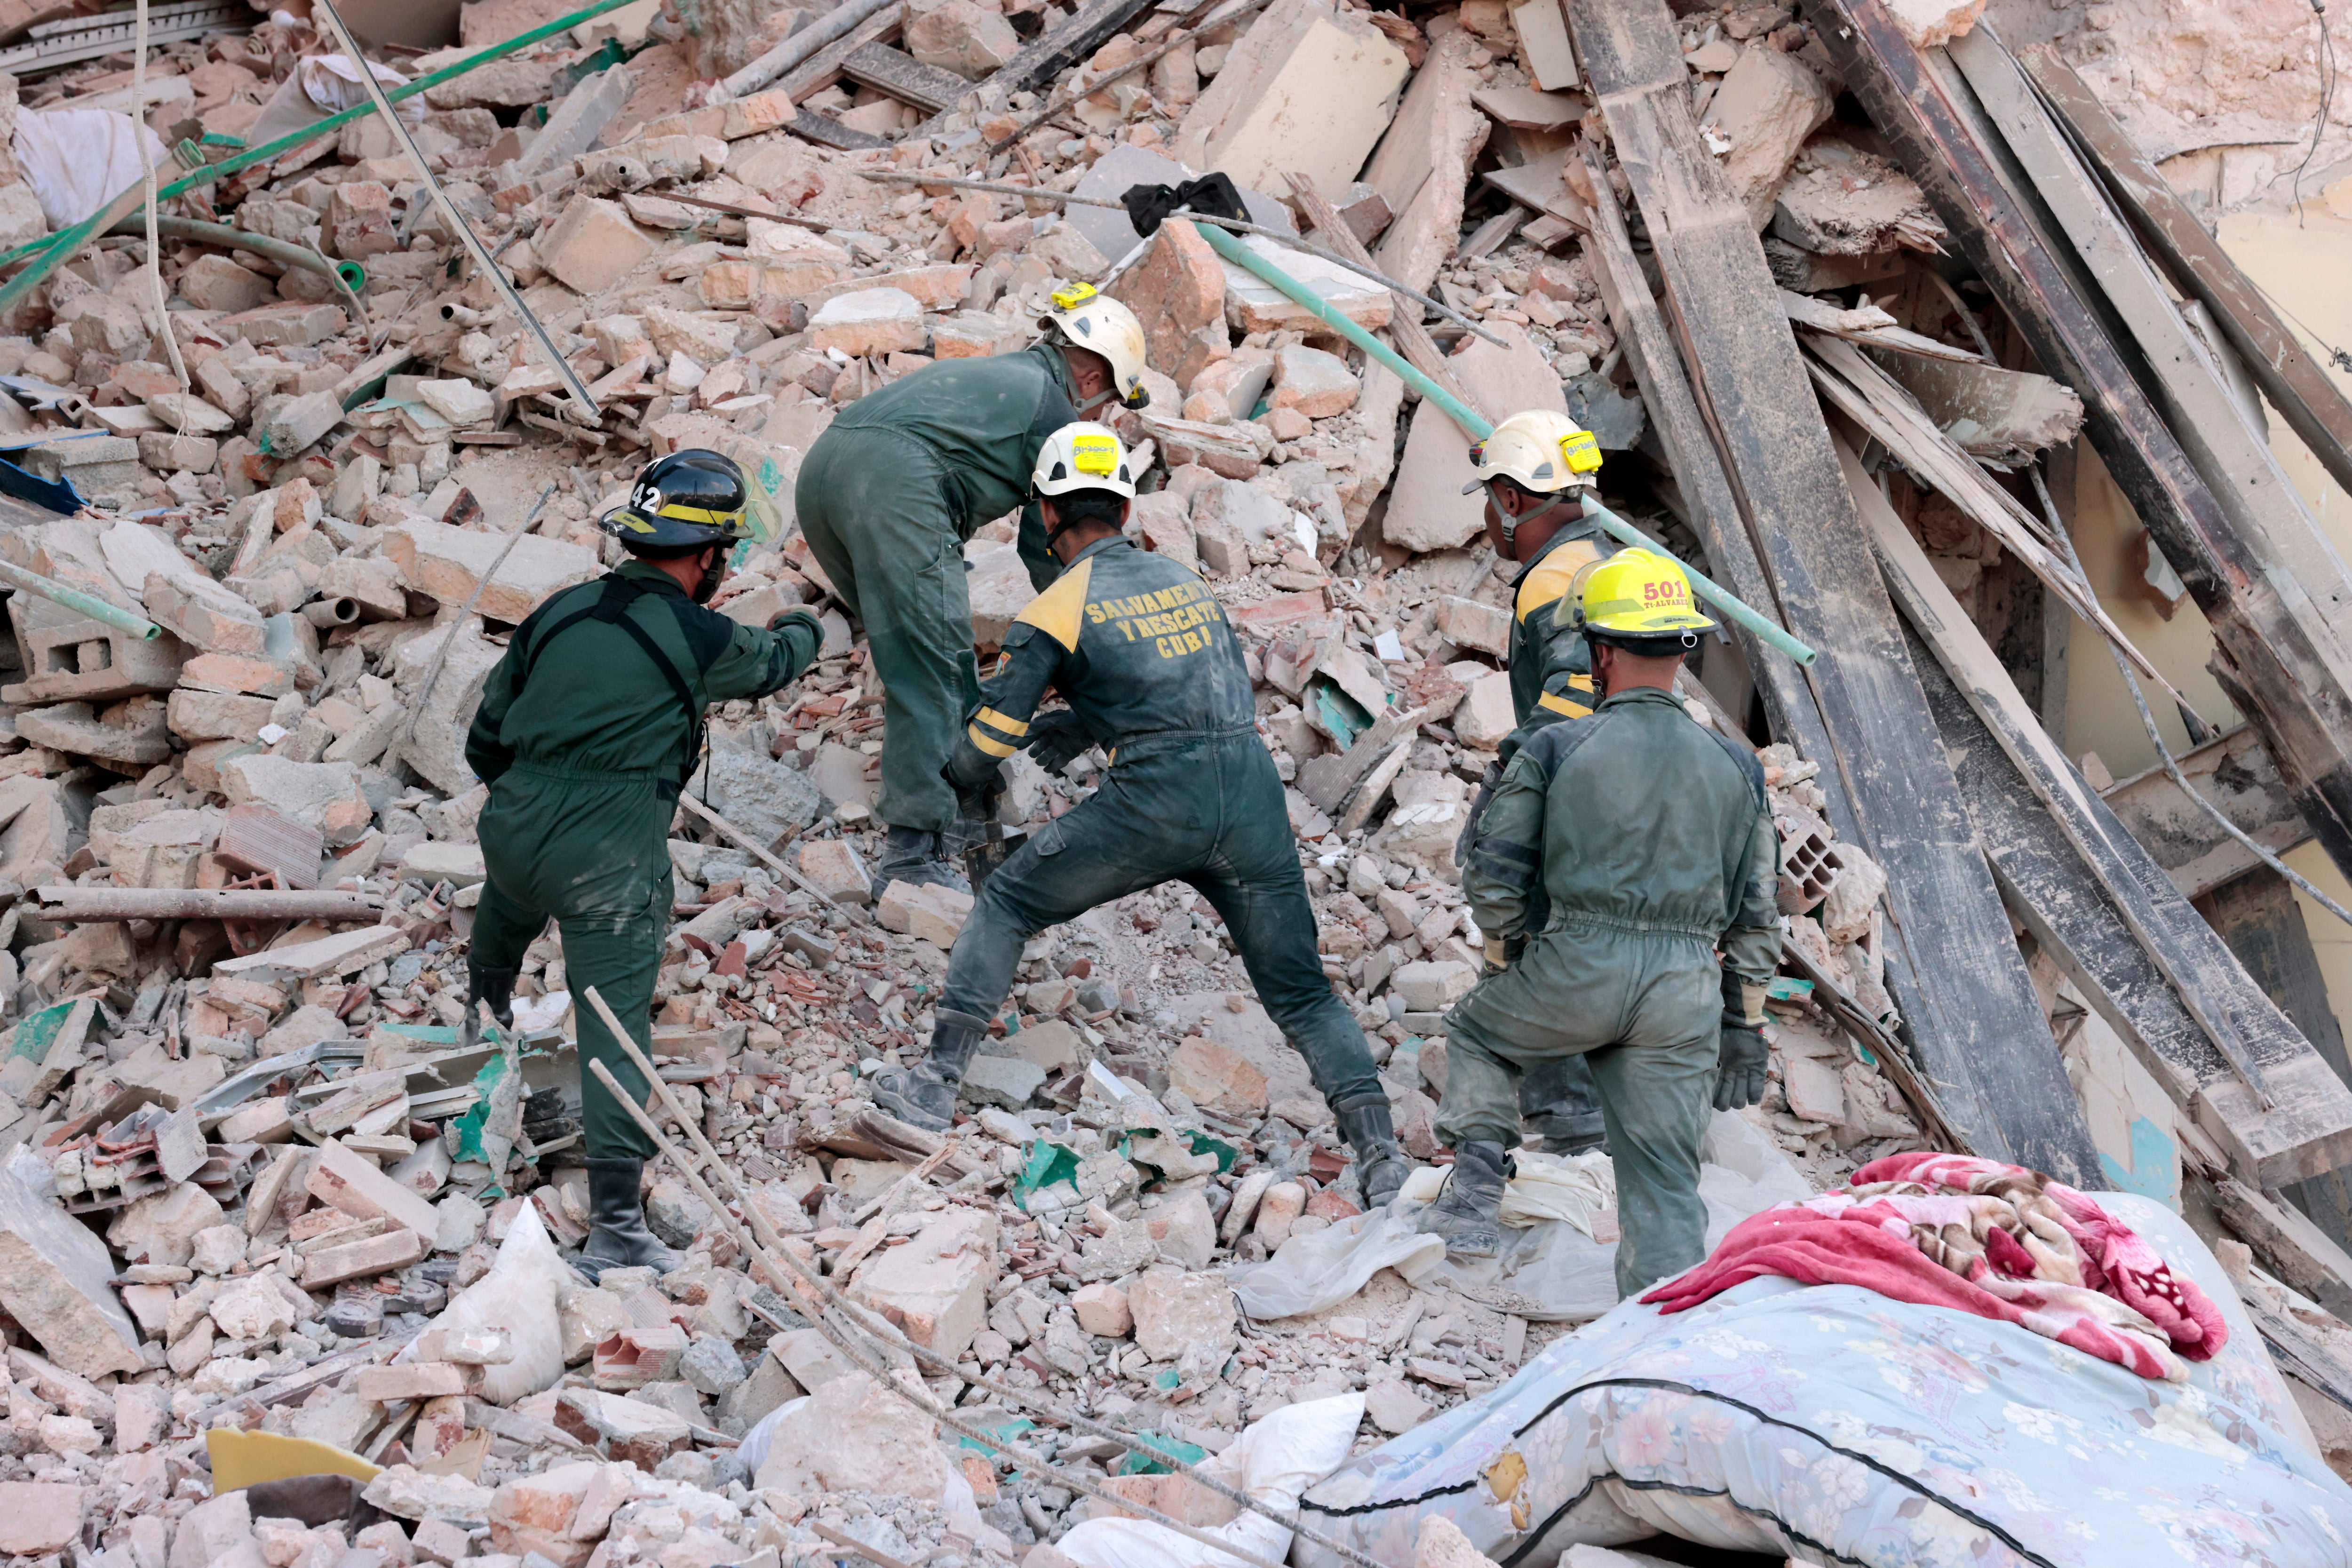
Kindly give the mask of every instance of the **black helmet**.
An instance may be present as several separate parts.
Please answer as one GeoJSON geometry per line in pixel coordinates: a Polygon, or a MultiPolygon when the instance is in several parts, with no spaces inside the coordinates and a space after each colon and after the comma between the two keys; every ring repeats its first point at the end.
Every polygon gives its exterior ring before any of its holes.
{"type": "Polygon", "coordinates": [[[597,525],[635,554],[665,555],[697,551],[713,544],[730,545],[752,535],[747,514],[748,489],[741,470],[732,459],[709,449],[685,449],[658,459],[641,472],[625,505],[601,517],[597,525]]]}

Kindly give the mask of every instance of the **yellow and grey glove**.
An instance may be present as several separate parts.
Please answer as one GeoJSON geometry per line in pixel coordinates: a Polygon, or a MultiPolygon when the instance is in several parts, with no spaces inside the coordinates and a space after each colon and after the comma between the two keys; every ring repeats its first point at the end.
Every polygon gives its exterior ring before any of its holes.
{"type": "Polygon", "coordinates": [[[1717,1074],[1712,1104],[1718,1110],[1735,1110],[1759,1103],[1763,1097],[1770,1050],[1762,1032],[1767,985],[1745,980],[1727,968],[1722,976],[1723,1011],[1719,1040],[1717,1074]]]}
{"type": "Polygon", "coordinates": [[[1484,974],[1490,977],[1503,973],[1508,966],[1510,960],[1506,941],[1500,937],[1486,937],[1483,944],[1484,961],[1484,974]]]}

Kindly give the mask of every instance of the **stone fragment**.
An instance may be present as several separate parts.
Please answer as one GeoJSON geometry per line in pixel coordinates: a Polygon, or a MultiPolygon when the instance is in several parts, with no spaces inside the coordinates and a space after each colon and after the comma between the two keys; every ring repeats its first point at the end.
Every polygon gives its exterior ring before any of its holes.
{"type": "Polygon", "coordinates": [[[1307,1195],[1304,1186],[1297,1182],[1277,1182],[1268,1189],[1259,1204],[1253,1229],[1255,1237],[1270,1251],[1279,1247],[1288,1237],[1295,1224],[1304,1210],[1307,1195]]]}
{"type": "Polygon", "coordinates": [[[1230,1289],[1220,1276],[1158,1265],[1145,1270],[1127,1287],[1137,1345],[1155,1361],[1174,1361],[1191,1351],[1204,1354],[1231,1350],[1237,1342],[1235,1305],[1230,1289]]]}
{"type": "Polygon", "coordinates": [[[1481,749],[1493,749],[1517,726],[1507,672],[1496,671],[1474,680],[1454,710],[1452,724],[1458,739],[1467,745],[1481,749]]]}
{"type": "Polygon", "coordinates": [[[1487,140],[1491,123],[1471,97],[1483,83],[1478,71],[1487,56],[1466,29],[1439,37],[1413,79],[1391,124],[1362,175],[1395,216],[1372,257],[1380,271],[1425,291],[1459,244],[1470,167],[1487,140]]]}
{"type": "Polygon", "coordinates": [[[874,897],[870,877],[853,846],[842,839],[806,839],[793,851],[796,868],[825,895],[841,903],[855,905],[869,904],[874,897]]]}
{"type": "MultiPolygon", "coordinates": [[[[1492,1560],[1482,1554],[1453,1520],[1433,1512],[1423,1516],[1414,1545],[1413,1568],[1497,1568],[1492,1560]]],[[[1604,1562],[1591,1568],[1614,1568],[1606,1559],[1626,1563],[1632,1561],[1616,1552],[1598,1552],[1604,1562]]],[[[1571,1556],[1581,1558],[1586,1554],[1584,1549],[1571,1549],[1571,1556]]],[[[1580,1563],[1575,1568],[1587,1568],[1580,1563]]]]}
{"type": "Polygon", "coordinates": [[[1175,157],[1192,168],[1226,173],[1242,185],[1280,193],[1286,172],[1302,173],[1328,193],[1344,192],[1387,127],[1411,68],[1403,50],[1360,14],[1329,9],[1310,0],[1278,0],[1254,20],[1181,121],[1172,147],[1175,157]]]}
{"type": "Polygon", "coordinates": [[[320,1289],[353,1279],[369,1278],[400,1269],[422,1260],[431,1246],[425,1235],[396,1227],[371,1237],[315,1251],[304,1258],[300,1284],[304,1289],[320,1289]]]}
{"type": "Polygon", "coordinates": [[[424,1400],[463,1394],[467,1388],[463,1369],[445,1362],[436,1362],[358,1368],[351,1376],[348,1387],[359,1397],[381,1403],[424,1400]]]}
{"type": "Polygon", "coordinates": [[[1124,1338],[1134,1325],[1126,1292],[1110,1283],[1098,1281],[1083,1286],[1072,1295],[1071,1303],[1080,1327],[1088,1333],[1109,1338],[1124,1338]]]}
{"type": "Polygon", "coordinates": [[[1456,961],[1433,962],[1419,961],[1401,966],[1391,978],[1391,990],[1403,1000],[1408,1012],[1442,1012],[1468,993],[1477,982],[1477,972],[1469,965],[1456,961]]]}
{"type": "Polygon", "coordinates": [[[420,517],[410,517],[385,533],[381,543],[384,555],[398,567],[409,586],[454,606],[474,599],[476,612],[487,618],[519,625],[542,600],[566,587],[594,579],[602,569],[594,549],[531,534],[508,539],[496,532],[460,528],[420,517]],[[504,558],[487,587],[481,582],[504,552],[504,558]]]}
{"type": "Polygon", "coordinates": [[[652,1402],[591,1389],[571,1388],[562,1393],[552,1418],[558,1427],[592,1445],[610,1459],[631,1463],[649,1473],[666,1458],[691,1445],[690,1425],[672,1410],[652,1402]]]}
{"type": "MultiPolygon", "coordinates": [[[[274,1281],[281,1277],[272,1272],[249,1275],[225,1284],[211,1304],[210,1311],[217,1328],[230,1338],[247,1341],[272,1339],[299,1321],[294,1306],[274,1281]]],[[[242,1251],[244,1237],[242,1226],[231,1227],[242,1251]]]]}
{"type": "Polygon", "coordinates": [[[1001,12],[971,0],[950,0],[911,16],[904,29],[905,47],[919,63],[952,72],[977,83],[1010,61],[1020,47],[1020,38],[1001,12]]]}
{"type": "Polygon", "coordinates": [[[218,319],[215,325],[226,335],[258,347],[312,346],[338,335],[346,324],[343,311],[333,304],[290,301],[268,304],[218,319]]]}
{"type": "Polygon", "coordinates": [[[1837,1126],[1845,1125],[1846,1116],[1843,1086],[1839,1069],[1829,1062],[1817,1058],[1784,1052],[1780,1058],[1783,1090],[1790,1113],[1810,1121],[1837,1126]]]}
{"type": "Polygon", "coordinates": [[[893,880],[883,891],[877,906],[877,918],[885,929],[933,943],[943,950],[950,948],[972,910],[972,895],[930,884],[919,885],[893,880]]]}
{"type": "Polygon", "coordinates": [[[565,285],[583,295],[598,293],[617,282],[654,253],[654,245],[615,202],[584,194],[574,195],[553,224],[531,240],[539,263],[565,285]]]}
{"type": "Polygon", "coordinates": [[[799,1420],[785,1425],[776,1433],[754,1481],[756,1488],[804,1498],[821,1492],[850,1489],[935,1502],[945,1494],[953,1472],[939,1444],[937,1424],[908,1401],[879,1387],[870,1374],[854,1370],[817,1386],[799,1420]]]}
{"type": "Polygon", "coordinates": [[[1212,1040],[1198,1037],[1186,1039],[1169,1056],[1168,1068],[1171,1087],[1186,1094],[1195,1104],[1218,1114],[1244,1120],[1254,1120],[1263,1113],[1267,1101],[1267,1080],[1265,1074],[1236,1052],[1212,1040]]]}
{"type": "Polygon", "coordinates": [[[1366,1413],[1377,1426],[1391,1435],[1400,1435],[1412,1428],[1427,1418],[1433,1407],[1409,1384],[1400,1379],[1388,1378],[1372,1384],[1366,1391],[1366,1413]]]}
{"type": "MultiPolygon", "coordinates": [[[[167,1568],[205,1568],[251,1538],[252,1520],[247,1495],[242,1489],[226,1492],[199,1503],[182,1517],[173,1535],[167,1568]]],[[[0,1519],[14,1519],[15,1511],[0,1512],[0,1519]]]]}
{"type": "Polygon", "coordinates": [[[220,1205],[203,1188],[184,1183],[135,1201],[121,1211],[106,1230],[108,1243],[130,1261],[186,1267],[192,1255],[194,1236],[222,1222],[220,1205]]]}
{"type": "Polygon", "coordinates": [[[1224,341],[1224,275],[1223,265],[1192,223],[1172,218],[1161,224],[1143,258],[1113,284],[1109,293],[1131,307],[1145,328],[1149,359],[1156,368],[1171,369],[1182,359],[1188,340],[1203,330],[1213,330],[1220,342],[1224,341]]]}
{"type": "Polygon", "coordinates": [[[593,1550],[593,1542],[574,1539],[572,1528],[588,1492],[608,1468],[591,1460],[558,1466],[501,1483],[492,1498],[489,1514],[490,1544],[496,1552],[519,1556],[534,1552],[564,1568],[580,1568],[593,1550]]]}
{"type": "Polygon", "coordinates": [[[1311,419],[1332,417],[1354,406],[1360,389],[1356,375],[1339,356],[1303,345],[1289,345],[1277,350],[1274,355],[1272,405],[1291,408],[1311,419]]]}
{"type": "Polygon", "coordinates": [[[1436,626],[1441,634],[1457,647],[1486,653],[1500,658],[1507,654],[1511,620],[1509,612],[1502,607],[1454,595],[1441,595],[1436,602],[1436,626]]]}
{"type": "Polygon", "coordinates": [[[998,1106],[1016,1111],[1025,1107],[1047,1079],[1046,1069],[1019,1058],[977,1055],[967,1067],[962,1084],[963,1097],[975,1104],[998,1106]]]}
{"type": "Polygon", "coordinates": [[[383,1469],[363,1489],[364,1500],[397,1518],[411,1520],[437,1519],[473,1525],[486,1524],[494,1492],[461,1476],[424,1474],[412,1466],[401,1465],[383,1469]]]}
{"type": "Polygon", "coordinates": [[[180,296],[197,309],[230,314],[251,310],[276,297],[275,281],[251,271],[225,257],[208,254],[200,257],[183,271],[175,286],[180,296]]]}
{"type": "Polygon", "coordinates": [[[1198,1191],[1184,1191],[1162,1198],[1158,1207],[1147,1211],[1142,1218],[1155,1243],[1159,1258],[1190,1269],[1209,1268],[1216,1241],[1216,1221],[1208,1207],[1205,1196],[1198,1191]]]}
{"type": "Polygon", "coordinates": [[[392,191],[378,180],[349,180],[331,187],[323,226],[325,237],[334,255],[350,259],[360,259],[404,248],[397,220],[394,214],[392,191]]]}
{"type": "Polygon", "coordinates": [[[495,415],[495,405],[490,393],[474,382],[461,378],[419,380],[416,395],[430,408],[456,427],[488,426],[495,415]]]}
{"type": "MultiPolygon", "coordinates": [[[[109,1284],[115,1269],[105,1245],[47,1194],[37,1192],[9,1171],[0,1168],[0,1304],[58,1365],[88,1379],[143,1369],[137,1328],[109,1284]]],[[[21,1553],[46,1552],[55,1547],[15,1547],[0,1542],[0,1550],[21,1553]]],[[[5,1505],[0,1505],[0,1521],[10,1517],[5,1505]]]]}
{"type": "Polygon", "coordinates": [[[920,302],[904,290],[889,286],[856,290],[830,300],[810,318],[810,345],[819,352],[836,349],[853,357],[923,350],[926,336],[920,302]]]}
{"type": "Polygon", "coordinates": [[[1898,30],[1914,45],[1921,49],[1938,48],[1970,31],[1985,11],[1985,0],[1889,0],[1888,8],[1898,30]]]}
{"type": "Polygon", "coordinates": [[[1771,48],[1750,47],[1723,79],[1707,110],[1707,123],[1731,148],[1723,160],[1723,173],[1734,195],[1747,205],[1752,223],[1760,231],[1770,220],[1777,195],[1792,162],[1809,136],[1830,118],[1834,107],[1832,94],[1814,71],[1796,56],[1771,48]]]}
{"type": "Polygon", "coordinates": [[[414,1233],[420,1238],[435,1237],[439,1227],[439,1216],[430,1203],[339,1142],[331,1141],[319,1150],[307,1177],[306,1190],[323,1204],[362,1218],[382,1217],[414,1233]]]}
{"type": "Polygon", "coordinates": [[[979,648],[995,647],[1001,644],[1020,614],[1036,595],[1027,565],[1014,544],[976,542],[967,549],[966,592],[971,612],[972,643],[979,648]]]}
{"type": "Polygon", "coordinates": [[[946,1210],[903,1246],[887,1248],[869,1258],[859,1271],[849,1291],[853,1299],[890,1317],[910,1339],[951,1360],[960,1355],[986,1320],[988,1287],[997,1279],[997,1225],[992,1212],[970,1208],[946,1210]]]}

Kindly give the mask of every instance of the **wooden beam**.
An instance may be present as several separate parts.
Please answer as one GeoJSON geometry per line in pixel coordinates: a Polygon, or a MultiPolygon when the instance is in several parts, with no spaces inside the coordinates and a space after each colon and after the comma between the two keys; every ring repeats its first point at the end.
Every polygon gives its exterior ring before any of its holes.
{"type": "Polygon", "coordinates": [[[2043,46],[2025,50],[2020,58],[2050,107],[2079,142],[2139,236],[2181,292],[2205,302],[2263,394],[2340,487],[2352,493],[2352,403],[2163,176],[2134,143],[2113,115],[2053,47],[2043,46]]]}
{"type": "MultiPolygon", "coordinates": [[[[1067,19],[1021,47],[1013,58],[958,100],[974,103],[976,118],[1005,106],[1014,93],[1037,89],[1093,53],[1146,8],[1152,0],[1091,0],[1067,19]]],[[[942,132],[946,110],[917,128],[914,136],[933,136],[942,132]]]]}
{"type": "MultiPolygon", "coordinates": [[[[2196,900],[2263,865],[2253,853],[2221,829],[2198,804],[2186,796],[2160,764],[2118,782],[2102,793],[2105,801],[2186,896],[2196,900]]],[[[2312,838],[2310,828],[2286,793],[2252,726],[2241,724],[2176,758],[2197,795],[2219,807],[2234,825],[2274,854],[2283,855],[2312,838]]]]}
{"type": "Polygon", "coordinates": [[[2352,1258],[2290,1205],[2229,1176],[2213,1179],[2205,1191],[2221,1220],[2246,1244],[2278,1279],[2338,1316],[2352,1321],[2352,1258]]]}
{"type": "Polygon", "coordinates": [[[1999,141],[1956,68],[1924,54],[1904,38],[1881,0],[1804,0],[1836,70],[1867,110],[1896,160],[1927,195],[1968,258],[2008,311],[2044,371],[2084,396],[2087,431],[2104,464],[2204,612],[2216,637],[2215,672],[2238,709],[2252,717],[2294,802],[2338,867],[2352,868],[2352,690],[2315,631],[2298,619],[2265,560],[2231,520],[2125,362],[2109,323],[2092,304],[2097,291],[2043,211],[2020,193],[1999,141]]]}
{"type": "Polygon", "coordinates": [[[1821,760],[1850,800],[1857,844],[1888,872],[1888,934],[1911,988],[1895,993],[1922,1068],[1936,1082],[1948,1118],[1982,1155],[2039,1168],[2069,1182],[2098,1180],[2096,1152],[1979,849],[1839,468],[1754,226],[1696,129],[1675,25],[1664,0],[1563,0],[1580,60],[1647,226],[1696,396],[1789,629],[1820,652],[1808,675],[1832,750],[1821,760]]]}
{"type": "Polygon", "coordinates": [[[1840,451],[1847,478],[1888,582],[1918,640],[1916,668],[1969,815],[1998,872],[2005,900],[2162,1086],[2221,1147],[2237,1173],[2262,1187],[2303,1179],[2352,1161],[2352,1089],[2260,989],[2224,944],[2050,742],[2003,667],[1850,451],[1840,451]]]}
{"type": "Polygon", "coordinates": [[[877,41],[866,43],[844,58],[841,74],[859,85],[879,90],[929,115],[946,110],[972,88],[973,83],[951,72],[923,64],[898,48],[877,41]]]}
{"type": "Polygon", "coordinates": [[[848,33],[822,48],[773,84],[797,104],[805,98],[838,81],[845,61],[866,45],[895,37],[904,24],[905,5],[894,4],[886,6],[848,33]]]}

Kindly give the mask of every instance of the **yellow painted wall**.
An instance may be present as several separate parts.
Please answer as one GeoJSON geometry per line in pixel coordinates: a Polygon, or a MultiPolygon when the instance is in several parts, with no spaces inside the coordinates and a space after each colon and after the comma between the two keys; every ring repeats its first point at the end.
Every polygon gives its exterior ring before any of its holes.
{"type": "MultiPolygon", "coordinates": [[[[2240,721],[2206,669],[2212,635],[2194,604],[2186,602],[2168,622],[2138,586],[2135,566],[2140,524],[2085,442],[2081,449],[2075,511],[2076,542],[2093,587],[2127,636],[2180,689],[2209,721],[2224,726],[2240,721]]],[[[2316,200],[2308,204],[2304,221],[2274,215],[2240,215],[2222,219],[2218,234],[2225,248],[2303,336],[2305,348],[2325,362],[2319,340],[2352,348],[2352,223],[2316,200]]],[[[2101,639],[2077,621],[2070,639],[2065,749],[2075,757],[2093,750],[2118,778],[2157,764],[2126,687],[2101,639]]],[[[2335,485],[2292,431],[2271,414],[2271,444],[2286,472],[2339,552],[2352,558],[2352,500],[2335,485]]],[[[2352,1037],[2352,930],[2298,891],[2297,896],[2338,1019],[2352,1037]]],[[[2315,843],[2286,856],[2288,865],[2350,909],[2352,886],[2315,843]]],[[[2183,746],[2186,729],[2152,691],[2151,700],[2168,746],[2183,746]]],[[[2340,387],[2352,395],[2352,375],[2330,370],[2340,387]]],[[[2330,191],[2352,212],[2352,189],[2330,191]]]]}

